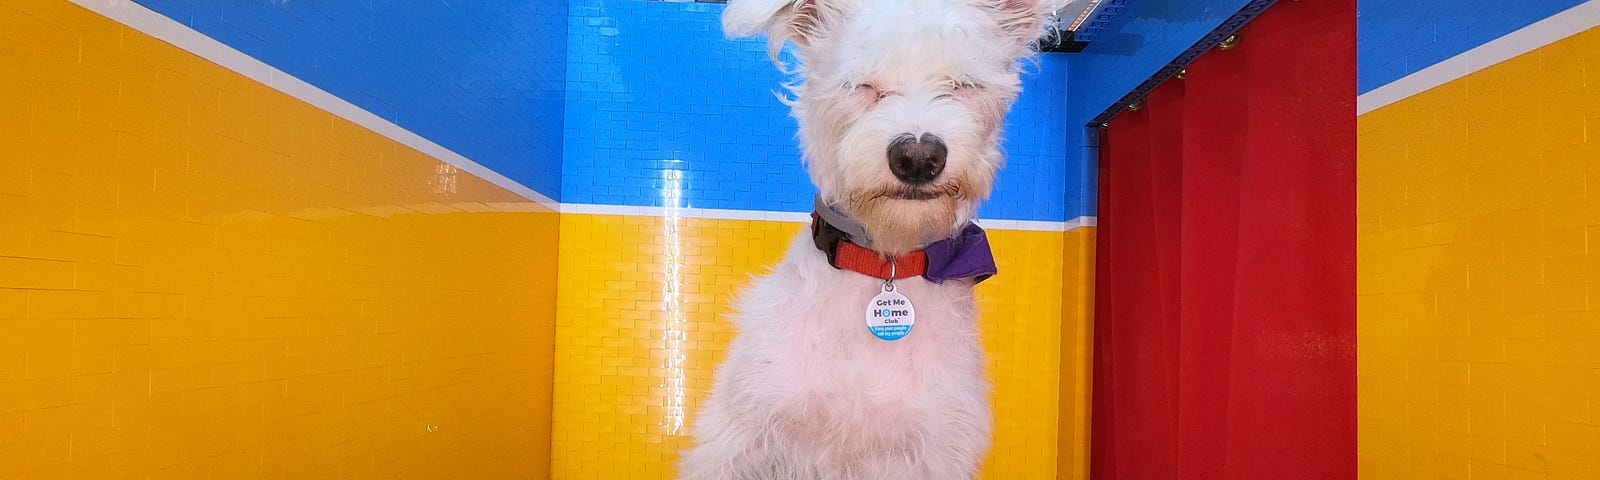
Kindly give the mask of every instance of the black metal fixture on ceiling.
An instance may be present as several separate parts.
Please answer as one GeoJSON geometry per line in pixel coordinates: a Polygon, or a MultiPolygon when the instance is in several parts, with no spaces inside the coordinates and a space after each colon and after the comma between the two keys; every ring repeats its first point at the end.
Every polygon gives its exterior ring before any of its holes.
{"type": "Polygon", "coordinates": [[[1091,42],[1108,28],[1115,17],[1123,11],[1132,0],[1053,0],[1049,21],[1050,27],[1046,35],[1039,43],[1039,50],[1043,52],[1053,52],[1076,53],[1083,51],[1091,42]]]}

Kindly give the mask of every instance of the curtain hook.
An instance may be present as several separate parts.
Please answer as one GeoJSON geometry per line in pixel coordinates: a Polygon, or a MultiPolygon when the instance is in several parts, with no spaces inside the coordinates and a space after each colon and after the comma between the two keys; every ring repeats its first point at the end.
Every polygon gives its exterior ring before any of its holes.
{"type": "Polygon", "coordinates": [[[1218,46],[1219,49],[1224,51],[1231,50],[1237,47],[1240,41],[1240,37],[1238,33],[1233,33],[1221,42],[1218,46]]]}

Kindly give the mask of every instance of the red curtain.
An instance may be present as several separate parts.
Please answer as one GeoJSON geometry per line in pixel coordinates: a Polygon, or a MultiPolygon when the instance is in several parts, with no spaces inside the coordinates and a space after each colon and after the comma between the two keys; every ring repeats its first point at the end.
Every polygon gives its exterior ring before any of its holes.
{"type": "Polygon", "coordinates": [[[1209,52],[1190,66],[1185,79],[1171,79],[1148,96],[1140,110],[1120,113],[1110,124],[1102,144],[1096,302],[1091,477],[1099,479],[1352,479],[1356,477],[1355,252],[1355,2],[1351,0],[1280,2],[1242,30],[1237,48],[1209,52]]]}

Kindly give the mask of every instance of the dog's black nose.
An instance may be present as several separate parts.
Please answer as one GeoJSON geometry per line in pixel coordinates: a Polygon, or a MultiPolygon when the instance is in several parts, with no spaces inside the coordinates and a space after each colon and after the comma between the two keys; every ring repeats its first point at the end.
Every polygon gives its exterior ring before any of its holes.
{"type": "Polygon", "coordinates": [[[889,144],[887,155],[890,169],[895,177],[908,184],[919,185],[931,182],[941,174],[945,166],[947,153],[947,147],[938,136],[924,133],[920,138],[910,134],[899,135],[889,144]]]}

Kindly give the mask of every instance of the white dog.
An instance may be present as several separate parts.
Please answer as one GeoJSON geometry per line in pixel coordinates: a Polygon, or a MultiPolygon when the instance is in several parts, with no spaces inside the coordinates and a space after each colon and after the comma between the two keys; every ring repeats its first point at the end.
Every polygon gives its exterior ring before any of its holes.
{"type": "Polygon", "coordinates": [[[810,174],[819,191],[812,231],[798,238],[774,273],[757,281],[741,300],[737,335],[695,425],[696,446],[684,455],[679,477],[688,480],[937,480],[974,478],[991,444],[992,418],[972,286],[996,272],[983,231],[972,224],[978,203],[987,197],[1003,159],[998,147],[1003,118],[1020,89],[1018,61],[1041,32],[1044,15],[1039,0],[731,0],[722,18],[726,32],[735,37],[766,33],[775,59],[785,41],[798,46],[800,81],[789,87],[810,174]]]}

